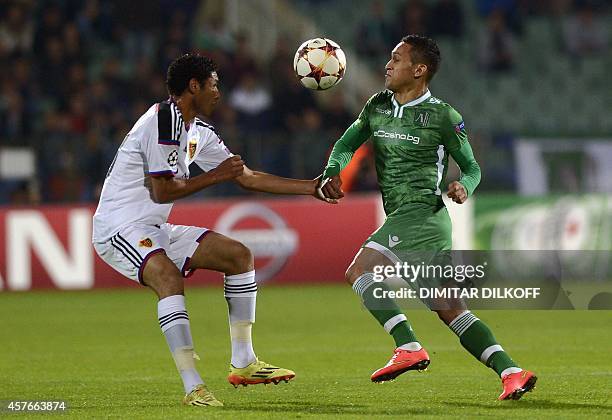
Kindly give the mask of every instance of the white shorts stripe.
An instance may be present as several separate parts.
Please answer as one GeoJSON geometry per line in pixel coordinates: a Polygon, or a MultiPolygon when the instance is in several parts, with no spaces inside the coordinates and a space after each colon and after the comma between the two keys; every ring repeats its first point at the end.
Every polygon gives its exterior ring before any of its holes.
{"type": "Polygon", "coordinates": [[[140,258],[141,263],[143,259],[135,248],[124,238],[119,234],[119,233],[115,235],[116,240],[121,243],[123,243],[127,250],[131,250],[133,254],[139,258],[140,258]]]}
{"type": "Polygon", "coordinates": [[[112,237],[110,241],[113,247],[117,249],[120,253],[124,255],[126,259],[130,261],[136,268],[139,268],[143,260],[136,255],[135,255],[127,249],[124,244],[118,242],[115,237],[112,237]]]}
{"type": "Polygon", "coordinates": [[[364,245],[364,248],[370,248],[375,250],[379,252],[385,256],[389,259],[394,263],[400,263],[402,262],[392,251],[377,242],[371,241],[364,245]]]}

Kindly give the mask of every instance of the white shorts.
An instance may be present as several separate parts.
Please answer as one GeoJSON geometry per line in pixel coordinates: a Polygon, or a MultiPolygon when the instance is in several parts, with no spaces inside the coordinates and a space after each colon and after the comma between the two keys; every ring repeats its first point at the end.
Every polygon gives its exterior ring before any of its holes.
{"type": "Polygon", "coordinates": [[[180,271],[183,276],[187,277],[195,271],[189,267],[189,262],[200,242],[210,230],[199,227],[176,225],[166,223],[159,226],[155,225],[134,225],[123,228],[106,242],[92,244],[98,255],[108,264],[126,277],[144,284],[142,276],[145,265],[148,259],[156,253],[163,252],[170,258],[180,271]]]}

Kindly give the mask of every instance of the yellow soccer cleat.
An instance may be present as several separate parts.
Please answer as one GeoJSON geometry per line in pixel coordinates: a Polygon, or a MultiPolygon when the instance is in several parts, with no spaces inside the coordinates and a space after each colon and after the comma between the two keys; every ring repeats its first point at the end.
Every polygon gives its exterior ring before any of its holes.
{"type": "Polygon", "coordinates": [[[200,406],[223,406],[223,403],[216,399],[212,393],[204,384],[200,384],[192,391],[183,398],[183,405],[200,406]]]}
{"type": "Polygon", "coordinates": [[[230,373],[227,380],[235,387],[239,385],[247,386],[248,385],[273,383],[277,384],[282,381],[287,382],[295,377],[295,373],[290,370],[273,366],[263,361],[256,359],[254,362],[243,368],[236,368],[230,365],[230,373]]]}

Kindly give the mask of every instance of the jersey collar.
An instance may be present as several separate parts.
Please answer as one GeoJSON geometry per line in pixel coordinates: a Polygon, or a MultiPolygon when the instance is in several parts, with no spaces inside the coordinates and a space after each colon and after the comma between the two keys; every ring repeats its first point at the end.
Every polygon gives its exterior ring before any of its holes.
{"type": "Polygon", "coordinates": [[[428,89],[423,95],[405,104],[400,105],[392,94],[393,115],[395,117],[401,118],[403,115],[403,111],[405,107],[410,107],[415,106],[423,102],[432,96],[430,91],[428,89]]]}

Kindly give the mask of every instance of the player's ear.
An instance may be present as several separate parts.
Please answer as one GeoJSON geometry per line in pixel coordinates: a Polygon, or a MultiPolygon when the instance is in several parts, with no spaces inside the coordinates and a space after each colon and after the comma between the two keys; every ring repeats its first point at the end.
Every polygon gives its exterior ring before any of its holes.
{"type": "Polygon", "coordinates": [[[416,66],[414,73],[415,78],[419,78],[425,76],[425,75],[427,71],[427,65],[420,63],[416,66]]]}
{"type": "Polygon", "coordinates": [[[199,89],[200,88],[200,84],[195,78],[191,78],[189,82],[189,91],[191,94],[195,94],[199,89]]]}

